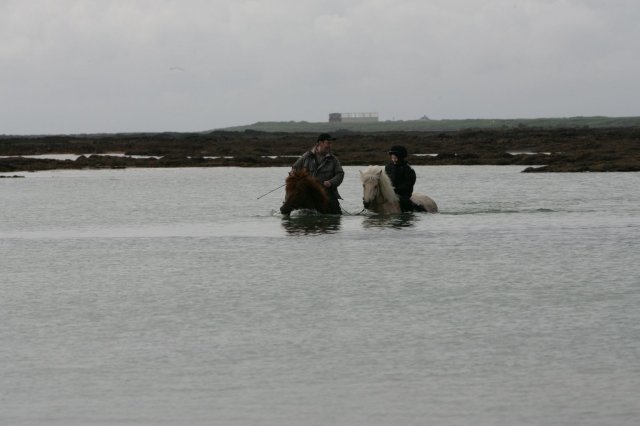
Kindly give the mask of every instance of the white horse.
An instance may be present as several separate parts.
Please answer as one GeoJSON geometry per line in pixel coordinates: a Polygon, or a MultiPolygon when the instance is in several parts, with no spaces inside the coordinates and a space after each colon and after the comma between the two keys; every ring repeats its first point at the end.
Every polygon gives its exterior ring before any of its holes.
{"type": "MultiPolygon", "coordinates": [[[[379,214],[396,214],[401,213],[401,209],[398,197],[394,190],[390,179],[386,173],[384,167],[370,165],[365,169],[360,171],[360,175],[363,186],[363,204],[365,208],[379,214]]],[[[411,197],[411,201],[424,207],[428,213],[438,213],[438,208],[434,200],[425,195],[414,192],[411,197]]]]}

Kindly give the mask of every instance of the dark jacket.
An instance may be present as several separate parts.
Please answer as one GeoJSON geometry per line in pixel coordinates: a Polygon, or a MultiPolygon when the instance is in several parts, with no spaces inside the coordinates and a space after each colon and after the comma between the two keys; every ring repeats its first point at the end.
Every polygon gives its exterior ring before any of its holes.
{"type": "Polygon", "coordinates": [[[335,199],[341,199],[340,195],[337,188],[342,183],[344,176],[344,171],[338,159],[331,153],[327,154],[318,161],[314,152],[311,150],[306,152],[293,164],[292,168],[296,170],[307,169],[310,174],[315,177],[321,182],[327,181],[331,181],[331,187],[326,189],[330,198],[335,199]]]}
{"type": "Polygon", "coordinates": [[[390,178],[395,191],[400,197],[411,197],[416,180],[416,174],[413,168],[405,161],[400,160],[397,164],[390,163],[385,166],[385,171],[390,178]]]}

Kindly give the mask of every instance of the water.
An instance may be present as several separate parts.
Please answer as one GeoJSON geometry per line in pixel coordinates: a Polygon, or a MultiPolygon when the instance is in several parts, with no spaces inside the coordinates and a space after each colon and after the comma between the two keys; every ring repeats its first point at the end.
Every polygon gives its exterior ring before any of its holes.
{"type": "MultiPolygon", "coordinates": [[[[435,215],[321,217],[301,214],[285,220],[276,213],[284,194],[280,191],[255,199],[281,183],[287,168],[141,169],[28,173],[25,179],[0,179],[0,423],[15,425],[213,425],[636,425],[640,420],[640,192],[640,174],[521,174],[522,167],[417,167],[418,188],[438,201],[442,213],[435,215]]],[[[349,167],[341,191],[345,210],[360,212],[361,190],[356,167],[349,167]]]]}

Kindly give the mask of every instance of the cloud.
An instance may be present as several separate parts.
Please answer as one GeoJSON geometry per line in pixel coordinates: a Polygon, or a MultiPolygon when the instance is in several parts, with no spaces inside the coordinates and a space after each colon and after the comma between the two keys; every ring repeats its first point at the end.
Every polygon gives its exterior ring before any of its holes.
{"type": "Polygon", "coordinates": [[[4,101],[0,107],[0,133],[67,133],[103,131],[195,131],[257,121],[286,120],[326,121],[329,111],[378,111],[382,119],[413,119],[425,114],[433,118],[493,118],[589,115],[638,115],[640,103],[636,98],[640,63],[637,46],[640,6],[634,1],[621,0],[614,4],[593,0],[458,0],[426,1],[410,0],[329,1],[297,0],[247,1],[161,0],[155,1],[7,0],[0,2],[0,95],[4,101]]]}

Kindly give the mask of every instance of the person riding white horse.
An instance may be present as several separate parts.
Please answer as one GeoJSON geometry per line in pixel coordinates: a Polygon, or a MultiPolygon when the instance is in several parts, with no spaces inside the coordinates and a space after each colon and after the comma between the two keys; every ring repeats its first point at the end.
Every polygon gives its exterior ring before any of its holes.
{"type": "Polygon", "coordinates": [[[404,146],[397,145],[391,147],[388,153],[391,161],[385,167],[385,171],[392,183],[395,192],[398,196],[402,212],[417,211],[426,211],[424,207],[411,201],[411,197],[416,180],[416,174],[414,170],[406,160],[408,153],[404,146]]]}
{"type": "MultiPolygon", "coordinates": [[[[360,176],[363,186],[363,204],[364,208],[378,214],[398,214],[402,213],[399,201],[398,196],[395,192],[390,179],[386,173],[383,166],[371,165],[360,171],[360,176]]],[[[413,193],[411,197],[411,202],[421,206],[420,211],[425,211],[430,213],[434,213],[438,212],[438,207],[434,200],[424,194],[418,193],[413,193]]]]}

